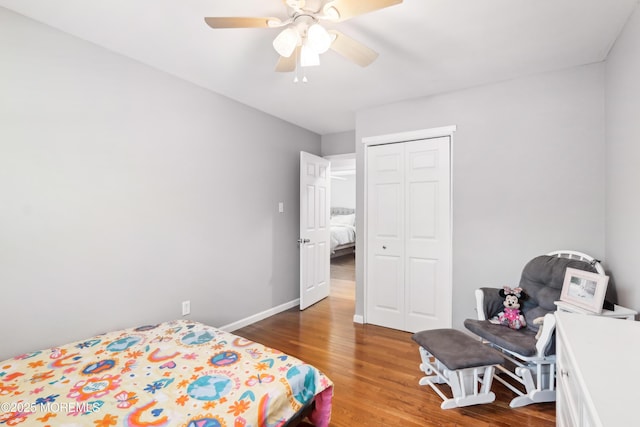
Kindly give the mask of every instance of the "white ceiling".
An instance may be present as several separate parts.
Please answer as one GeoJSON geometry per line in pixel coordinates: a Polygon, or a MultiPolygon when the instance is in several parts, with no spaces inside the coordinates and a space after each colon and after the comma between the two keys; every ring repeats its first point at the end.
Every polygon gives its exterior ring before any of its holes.
{"type": "Polygon", "coordinates": [[[204,16],[287,16],[282,0],[0,0],[2,6],[251,106],[320,134],[339,132],[354,129],[355,110],[546,71],[603,61],[639,0],[412,0],[337,24],[328,25],[380,52],[380,57],[368,68],[360,68],[331,51],[322,55],[320,67],[307,68],[308,83],[293,84],[293,74],[273,72],[278,56],[270,45],[278,29],[236,29],[214,30],[204,24],[204,16]]]}

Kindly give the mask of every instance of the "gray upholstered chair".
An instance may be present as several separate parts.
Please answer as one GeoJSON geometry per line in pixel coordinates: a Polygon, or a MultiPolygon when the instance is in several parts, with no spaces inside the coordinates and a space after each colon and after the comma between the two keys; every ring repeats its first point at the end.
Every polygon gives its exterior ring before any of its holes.
{"type": "Polygon", "coordinates": [[[476,290],[478,319],[468,319],[464,321],[465,327],[493,347],[502,351],[507,359],[515,366],[513,372],[503,366],[498,366],[499,371],[503,372],[522,385],[524,391],[498,376],[494,378],[518,395],[510,403],[510,407],[519,407],[534,403],[555,401],[555,317],[553,313],[556,309],[554,302],[560,299],[566,268],[569,267],[604,274],[604,270],[598,261],[583,253],[572,251],[557,251],[533,259],[524,267],[519,285],[527,295],[520,308],[526,320],[526,327],[518,330],[492,323],[488,320],[504,309],[503,303],[504,298],[499,295],[497,288],[483,288],[476,290]],[[545,319],[541,325],[534,324],[534,319],[545,319]]]}

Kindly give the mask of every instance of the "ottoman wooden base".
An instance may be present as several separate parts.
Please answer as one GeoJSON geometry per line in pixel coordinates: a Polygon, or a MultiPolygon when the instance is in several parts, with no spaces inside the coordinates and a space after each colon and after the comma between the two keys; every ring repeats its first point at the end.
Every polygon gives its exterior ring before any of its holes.
{"type": "Polygon", "coordinates": [[[422,361],[420,368],[427,376],[420,379],[419,385],[429,385],[443,400],[441,409],[447,409],[472,405],[490,403],[495,400],[495,394],[490,390],[496,365],[503,363],[504,359],[497,350],[492,349],[466,334],[454,329],[440,329],[418,332],[411,337],[420,345],[419,349],[422,361]],[[436,384],[446,384],[450,386],[453,397],[449,399],[436,384]]]}

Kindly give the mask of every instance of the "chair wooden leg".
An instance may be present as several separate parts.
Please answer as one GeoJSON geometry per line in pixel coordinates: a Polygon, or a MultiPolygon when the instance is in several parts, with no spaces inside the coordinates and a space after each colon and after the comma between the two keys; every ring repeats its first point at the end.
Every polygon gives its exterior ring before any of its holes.
{"type": "Polygon", "coordinates": [[[419,368],[428,375],[423,377],[419,380],[419,385],[429,385],[440,397],[443,401],[441,405],[441,409],[449,409],[479,404],[490,403],[495,400],[495,394],[490,391],[495,367],[495,365],[467,368],[452,371],[448,369],[423,348],[419,348],[422,361],[419,368]],[[451,389],[453,397],[449,399],[436,384],[447,384],[451,389]]]}
{"type": "Polygon", "coordinates": [[[555,364],[540,364],[536,366],[536,381],[534,382],[531,369],[524,367],[516,368],[515,373],[521,378],[520,382],[524,385],[526,392],[515,398],[510,403],[510,407],[514,408],[524,406],[535,403],[552,402],[556,400],[556,392],[554,388],[554,378],[555,364]]]}
{"type": "Polygon", "coordinates": [[[555,381],[555,363],[537,363],[532,366],[528,366],[508,355],[504,355],[507,359],[516,365],[515,369],[512,371],[502,366],[496,366],[499,370],[520,384],[524,391],[498,376],[494,378],[517,395],[510,403],[510,407],[514,408],[529,405],[535,403],[552,402],[556,400],[555,381]],[[535,371],[535,381],[533,374],[535,371]]]}

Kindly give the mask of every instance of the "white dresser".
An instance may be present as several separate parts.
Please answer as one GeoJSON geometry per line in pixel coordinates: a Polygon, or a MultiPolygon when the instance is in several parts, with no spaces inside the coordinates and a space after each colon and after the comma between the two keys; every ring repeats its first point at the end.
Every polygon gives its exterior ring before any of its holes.
{"type": "Polygon", "coordinates": [[[557,396],[556,417],[558,426],[584,427],[599,426],[603,427],[637,425],[640,401],[640,322],[563,312],[557,311],[556,315],[557,321],[557,396]]]}

